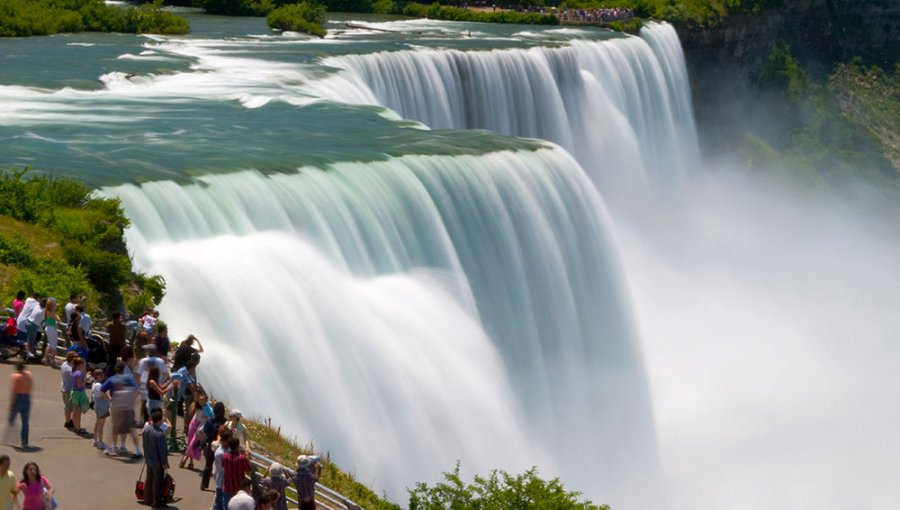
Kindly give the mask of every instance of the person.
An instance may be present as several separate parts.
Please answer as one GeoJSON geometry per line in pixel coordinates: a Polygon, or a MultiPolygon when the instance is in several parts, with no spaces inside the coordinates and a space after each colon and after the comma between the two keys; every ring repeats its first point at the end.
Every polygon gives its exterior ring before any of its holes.
{"type": "Polygon", "coordinates": [[[229,501],[227,506],[227,510],[256,510],[256,502],[251,494],[252,490],[252,482],[248,479],[241,479],[237,488],[237,491],[229,501]]]}
{"type": "Polygon", "coordinates": [[[164,396],[172,389],[174,383],[177,385],[177,381],[167,381],[161,384],[160,383],[161,374],[158,366],[150,366],[148,373],[147,388],[148,399],[147,400],[147,414],[151,413],[155,409],[163,409],[163,401],[164,396]]]}
{"type": "Polygon", "coordinates": [[[315,510],[315,485],[321,473],[321,464],[318,456],[300,455],[297,459],[297,468],[294,474],[293,479],[296,488],[299,505],[299,510],[315,510]]]}
{"type": "Polygon", "coordinates": [[[77,293],[71,293],[69,301],[64,307],[64,318],[67,320],[71,320],[72,314],[77,312],[79,297],[77,293]]]}
{"type": "Polygon", "coordinates": [[[149,335],[152,335],[157,322],[158,314],[154,312],[151,308],[147,308],[144,315],[141,317],[140,321],[141,329],[149,335]]]}
{"type": "Polygon", "coordinates": [[[291,484],[290,478],[293,474],[286,468],[277,462],[273,462],[267,472],[267,476],[260,482],[264,488],[275,491],[279,496],[272,506],[274,510],[288,510],[288,505],[285,493],[286,488],[291,484]]]}
{"type": "Polygon", "coordinates": [[[79,315],[79,324],[84,334],[84,339],[90,338],[92,334],[92,327],[93,323],[91,317],[87,314],[83,305],[80,304],[75,308],[79,315]]]}
{"type": "Polygon", "coordinates": [[[200,460],[202,453],[202,445],[204,437],[202,427],[213,414],[213,410],[205,393],[200,392],[195,401],[191,404],[185,417],[190,423],[186,439],[187,447],[179,465],[183,469],[187,463],[189,469],[193,469],[195,460],[200,460]]]}
{"type": "Polygon", "coordinates": [[[240,439],[234,434],[228,441],[227,445],[229,451],[223,454],[222,465],[224,473],[224,484],[223,489],[225,501],[230,502],[231,498],[238,492],[241,481],[248,475],[252,473],[253,467],[248,458],[242,449],[240,439]]]}
{"type": "Polygon", "coordinates": [[[136,370],[138,360],[136,359],[134,351],[132,347],[127,346],[122,349],[121,356],[121,361],[124,366],[124,373],[133,376],[136,370]]]}
{"type": "Polygon", "coordinates": [[[61,384],[60,387],[62,394],[65,420],[64,427],[71,430],[75,428],[72,419],[72,413],[73,409],[71,397],[72,385],[72,362],[79,356],[73,351],[69,351],[66,356],[65,360],[60,367],[61,384]]]}
{"type": "Polygon", "coordinates": [[[199,339],[193,335],[189,335],[184,341],[180,343],[173,356],[173,361],[172,370],[177,371],[182,367],[187,365],[188,361],[191,360],[194,355],[198,355],[204,352],[204,349],[199,339]],[[196,342],[197,348],[192,347],[196,342]]]}
{"type": "Polygon", "coordinates": [[[142,432],[144,453],[146,468],[144,503],[152,508],[162,508],[166,506],[165,496],[162,491],[165,472],[168,467],[166,440],[165,434],[160,427],[163,420],[163,414],[161,409],[154,409],[150,414],[150,422],[145,425],[142,432]]]}
{"type": "Polygon", "coordinates": [[[11,427],[15,420],[17,414],[21,416],[21,427],[20,436],[22,448],[28,448],[29,442],[29,423],[31,407],[31,395],[34,385],[33,378],[31,372],[25,369],[25,364],[21,362],[16,364],[16,372],[11,375],[11,389],[12,391],[8,416],[8,426],[11,427]]]}
{"type": "Polygon", "coordinates": [[[147,388],[147,383],[149,376],[149,371],[152,366],[158,367],[160,374],[160,383],[164,383],[168,380],[169,376],[168,368],[165,362],[156,356],[156,346],[152,344],[148,344],[143,347],[147,355],[138,362],[136,370],[136,374],[139,380],[141,391],[141,402],[143,421],[148,421],[149,419],[147,408],[148,393],[147,388]]]}
{"type": "Polygon", "coordinates": [[[0,510],[13,510],[17,492],[15,475],[11,470],[11,461],[8,455],[4,454],[0,456],[0,510]]]}
{"type": "Polygon", "coordinates": [[[120,361],[115,368],[115,375],[104,381],[100,388],[102,392],[111,395],[110,406],[112,415],[113,429],[112,444],[104,451],[104,455],[128,454],[125,443],[127,435],[131,435],[135,448],[135,453],[131,456],[137,458],[142,456],[142,449],[134,429],[135,418],[134,405],[139,386],[131,374],[126,374],[126,365],[120,361]],[[119,444],[118,452],[114,447],[119,444]]]}
{"type": "Polygon", "coordinates": [[[108,334],[107,358],[107,368],[106,372],[108,376],[113,375],[115,366],[123,348],[125,347],[126,333],[126,327],[124,323],[120,312],[113,312],[112,319],[107,325],[106,330],[108,334]]]}
{"type": "Polygon", "coordinates": [[[26,294],[23,290],[19,290],[16,295],[13,301],[13,308],[14,312],[13,314],[13,318],[18,318],[22,310],[23,310],[26,298],[26,294]]]}
{"type": "Polygon", "coordinates": [[[171,342],[168,336],[168,327],[164,324],[158,324],[157,328],[158,334],[151,340],[156,347],[157,355],[166,362],[170,362],[168,358],[171,346],[171,342]]]}
{"type": "Polygon", "coordinates": [[[263,492],[260,498],[257,510],[273,510],[280,507],[276,506],[283,501],[285,505],[284,508],[287,508],[286,504],[287,504],[281,494],[274,490],[269,489],[263,492]]]}
{"type": "Polygon", "coordinates": [[[106,420],[110,415],[110,400],[107,394],[101,390],[105,377],[104,371],[96,368],[93,372],[94,381],[92,385],[91,397],[94,404],[94,409],[96,416],[95,425],[93,430],[94,438],[94,446],[99,449],[106,450],[108,446],[103,442],[104,432],[104,428],[106,420]]]}
{"type": "Polygon", "coordinates": [[[187,435],[189,415],[184,415],[185,406],[189,407],[194,398],[193,395],[197,391],[196,374],[196,368],[199,358],[191,358],[185,366],[183,366],[173,373],[172,379],[178,382],[178,388],[175,394],[175,398],[171,399],[168,406],[169,418],[172,424],[172,428],[170,431],[170,444],[176,445],[176,437],[177,433],[176,426],[179,407],[185,417],[184,432],[187,435]]]}
{"type": "Polygon", "coordinates": [[[241,411],[237,409],[233,409],[229,414],[230,419],[226,424],[226,426],[234,431],[234,435],[238,438],[242,447],[246,449],[248,453],[252,451],[250,447],[249,434],[245,425],[241,423],[242,415],[241,411]]]}
{"type": "Polygon", "coordinates": [[[224,426],[220,427],[218,439],[211,444],[214,451],[215,479],[216,486],[213,510],[226,510],[227,503],[225,499],[224,490],[225,473],[222,462],[225,453],[229,452],[228,443],[232,436],[232,431],[224,426]]]}
{"type": "Polygon", "coordinates": [[[207,490],[212,474],[212,468],[214,460],[214,451],[212,448],[212,443],[218,439],[220,428],[224,426],[226,422],[225,415],[226,411],[224,403],[220,402],[216,402],[213,406],[213,417],[207,420],[203,428],[205,437],[204,454],[205,465],[201,479],[201,490],[207,490]]]}
{"type": "Polygon", "coordinates": [[[69,317],[68,332],[69,339],[72,344],[73,349],[77,346],[87,352],[88,350],[85,334],[79,323],[80,319],[80,314],[76,311],[69,317]]]}
{"type": "Polygon", "coordinates": [[[39,330],[39,326],[43,321],[43,310],[40,305],[38,293],[34,293],[26,301],[21,311],[17,317],[17,339],[20,344],[24,344],[30,354],[34,354],[34,344],[36,341],[39,330]]]}
{"type": "Polygon", "coordinates": [[[58,326],[59,319],[57,313],[58,304],[55,299],[49,299],[45,310],[44,329],[45,327],[46,342],[43,355],[43,362],[48,365],[55,367],[58,344],[58,326]]]}
{"type": "Polygon", "coordinates": [[[76,357],[72,364],[72,404],[73,408],[72,415],[72,419],[75,433],[81,435],[86,434],[87,431],[81,427],[81,421],[82,415],[88,411],[90,402],[86,392],[85,360],[80,357],[76,357]]]}
{"type": "Polygon", "coordinates": [[[17,491],[23,495],[22,510],[49,510],[45,498],[45,490],[47,498],[52,498],[54,494],[54,490],[48,479],[41,475],[39,466],[34,462],[28,462],[23,469],[23,478],[17,485],[17,491]]]}

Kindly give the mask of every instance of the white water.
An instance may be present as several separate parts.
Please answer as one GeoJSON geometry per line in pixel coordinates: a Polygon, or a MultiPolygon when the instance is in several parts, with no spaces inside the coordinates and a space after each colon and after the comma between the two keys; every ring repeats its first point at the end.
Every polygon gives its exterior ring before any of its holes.
{"type": "Polygon", "coordinates": [[[649,182],[651,188],[669,188],[683,178],[699,161],[686,68],[678,37],[671,25],[650,23],[642,31],[641,36],[597,42],[575,40],[562,47],[468,52],[449,50],[396,51],[325,58],[324,64],[345,70],[356,87],[337,90],[337,97],[346,92],[345,102],[357,102],[359,97],[373,97],[402,116],[420,121],[433,128],[486,129],[504,134],[545,139],[563,146],[589,171],[608,200],[623,201],[645,194],[649,182]]]}
{"type": "Polygon", "coordinates": [[[107,189],[120,198],[135,226],[128,235],[138,265],[165,275],[170,289],[161,311],[182,335],[187,327],[213,344],[204,376],[214,392],[246,407],[246,413],[271,415],[287,432],[313,439],[361,477],[402,502],[405,488],[417,480],[432,479],[459,459],[471,473],[501,467],[518,470],[534,465],[592,495],[635,508],[660,496],[655,443],[640,356],[619,291],[618,266],[601,200],[577,163],[557,148],[534,152],[496,153],[480,156],[412,156],[371,163],[338,163],[326,169],[302,168],[299,173],[265,176],[252,172],[202,177],[192,185],[158,182],[107,189]]]}

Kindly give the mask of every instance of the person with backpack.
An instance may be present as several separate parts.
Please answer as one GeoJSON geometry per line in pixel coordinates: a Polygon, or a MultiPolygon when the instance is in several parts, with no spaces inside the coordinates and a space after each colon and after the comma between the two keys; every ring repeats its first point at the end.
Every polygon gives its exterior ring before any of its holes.
{"type": "Polygon", "coordinates": [[[53,506],[51,501],[54,497],[54,490],[48,479],[42,475],[39,466],[34,462],[28,462],[23,469],[23,477],[17,485],[18,492],[23,495],[22,510],[51,510],[53,506]]]}
{"type": "Polygon", "coordinates": [[[165,432],[161,428],[163,414],[161,409],[154,409],[150,414],[150,422],[145,425],[142,433],[146,475],[144,489],[144,503],[154,509],[166,507],[166,497],[163,493],[163,487],[166,471],[169,467],[165,432]]]}

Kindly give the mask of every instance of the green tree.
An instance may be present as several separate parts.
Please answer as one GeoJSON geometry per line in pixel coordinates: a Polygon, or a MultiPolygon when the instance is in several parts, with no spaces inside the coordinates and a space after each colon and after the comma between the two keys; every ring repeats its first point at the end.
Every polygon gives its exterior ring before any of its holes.
{"type": "Polygon", "coordinates": [[[567,491],[559,479],[545,480],[538,477],[537,468],[532,468],[519,475],[511,475],[504,471],[495,470],[487,477],[476,476],[473,483],[467,485],[460,476],[460,467],[458,463],[453,471],[444,473],[444,481],[431,486],[421,482],[411,491],[409,505],[410,510],[601,510],[609,510],[608,506],[596,505],[589,501],[579,501],[580,493],[567,491]]]}

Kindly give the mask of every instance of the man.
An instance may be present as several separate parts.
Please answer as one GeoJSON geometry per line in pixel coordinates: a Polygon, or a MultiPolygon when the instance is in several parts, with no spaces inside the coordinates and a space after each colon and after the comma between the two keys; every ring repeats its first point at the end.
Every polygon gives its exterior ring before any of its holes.
{"type": "Polygon", "coordinates": [[[69,302],[65,305],[64,309],[65,315],[62,320],[68,324],[71,320],[73,312],[74,314],[77,310],[77,302],[79,298],[77,293],[70,294],[70,298],[69,302]]]}
{"type": "Polygon", "coordinates": [[[64,427],[71,430],[75,428],[72,419],[73,406],[71,392],[73,387],[72,368],[71,363],[79,355],[73,351],[69,351],[66,356],[65,360],[60,367],[61,384],[60,387],[64,408],[64,412],[65,420],[64,427]]]}
{"type": "Polygon", "coordinates": [[[186,365],[191,358],[204,352],[204,349],[199,339],[193,335],[189,335],[179,346],[176,350],[173,359],[173,363],[172,370],[175,371],[186,365]],[[196,342],[198,348],[194,348],[193,345],[196,342]]]}
{"type": "MultiPolygon", "coordinates": [[[[177,434],[177,418],[179,406],[183,404],[187,409],[190,406],[189,402],[193,400],[193,395],[196,389],[196,381],[195,370],[199,360],[190,359],[187,365],[180,368],[172,375],[172,379],[179,382],[176,393],[175,398],[171,400],[168,407],[170,423],[170,444],[177,448],[176,438],[177,434]]],[[[185,428],[189,419],[185,416],[185,428]]]]}
{"type": "Polygon", "coordinates": [[[228,441],[228,448],[230,451],[224,454],[222,460],[222,464],[224,472],[224,485],[223,489],[226,502],[230,502],[231,498],[238,492],[242,480],[254,470],[249,460],[240,447],[240,441],[237,437],[233,436],[228,441]]]}
{"type": "Polygon", "coordinates": [[[86,339],[90,338],[92,333],[92,320],[90,316],[86,313],[83,305],[77,305],[76,310],[80,316],[79,323],[86,339]]]}
{"type": "Polygon", "coordinates": [[[107,456],[116,455],[115,445],[119,445],[118,453],[128,454],[125,444],[127,435],[131,435],[136,450],[132,457],[139,458],[142,454],[141,447],[134,429],[135,417],[134,407],[135,397],[138,391],[138,384],[130,374],[126,374],[126,365],[122,362],[118,362],[115,367],[115,374],[102,384],[100,390],[111,395],[110,409],[112,417],[113,429],[112,442],[103,453],[107,456]]]}
{"type": "Polygon", "coordinates": [[[165,496],[162,492],[165,472],[169,467],[167,457],[166,438],[161,426],[163,415],[161,409],[154,409],[150,414],[150,423],[145,425],[142,434],[146,468],[146,473],[144,495],[144,503],[154,509],[166,507],[165,496]]]}
{"type": "Polygon", "coordinates": [[[15,496],[17,492],[15,474],[10,470],[11,466],[10,456],[4,454],[0,456],[0,510],[13,510],[14,506],[15,496]]]}
{"type": "Polygon", "coordinates": [[[297,491],[299,506],[299,510],[316,510],[315,499],[315,485],[321,474],[321,464],[318,456],[300,455],[297,459],[297,469],[293,478],[297,491]]]}
{"type": "Polygon", "coordinates": [[[31,404],[31,393],[33,389],[33,378],[31,372],[25,369],[25,364],[21,362],[16,364],[16,372],[11,375],[11,386],[12,390],[8,418],[8,426],[11,427],[17,414],[21,414],[21,431],[20,435],[22,449],[28,448],[29,442],[29,423],[31,404]]]}
{"type": "Polygon", "coordinates": [[[106,373],[107,377],[111,377],[114,373],[114,369],[119,356],[125,345],[126,335],[126,327],[122,319],[122,315],[119,311],[112,314],[112,321],[107,324],[106,329],[109,336],[107,351],[107,368],[106,373]]]}
{"type": "Polygon", "coordinates": [[[225,476],[222,463],[225,453],[231,452],[228,448],[228,442],[232,436],[232,431],[223,426],[219,434],[219,438],[215,443],[214,461],[216,482],[215,498],[213,510],[226,510],[227,506],[224,493],[224,484],[225,476]]]}
{"type": "Polygon", "coordinates": [[[163,360],[157,357],[157,350],[155,344],[148,344],[143,347],[147,355],[139,361],[136,370],[140,385],[141,403],[143,421],[148,421],[149,417],[147,411],[147,402],[148,398],[147,383],[149,376],[149,371],[152,366],[156,366],[160,372],[160,377],[159,384],[163,386],[169,377],[169,373],[167,365],[163,360]]]}
{"type": "Polygon", "coordinates": [[[241,479],[239,486],[239,490],[229,502],[226,510],[256,510],[256,504],[251,494],[252,488],[252,482],[248,479],[241,479]]]}
{"type": "Polygon", "coordinates": [[[171,342],[168,336],[167,327],[165,324],[158,324],[158,334],[153,338],[153,343],[156,347],[158,356],[165,361],[168,362],[169,360],[168,356],[170,351],[171,342]]]}

